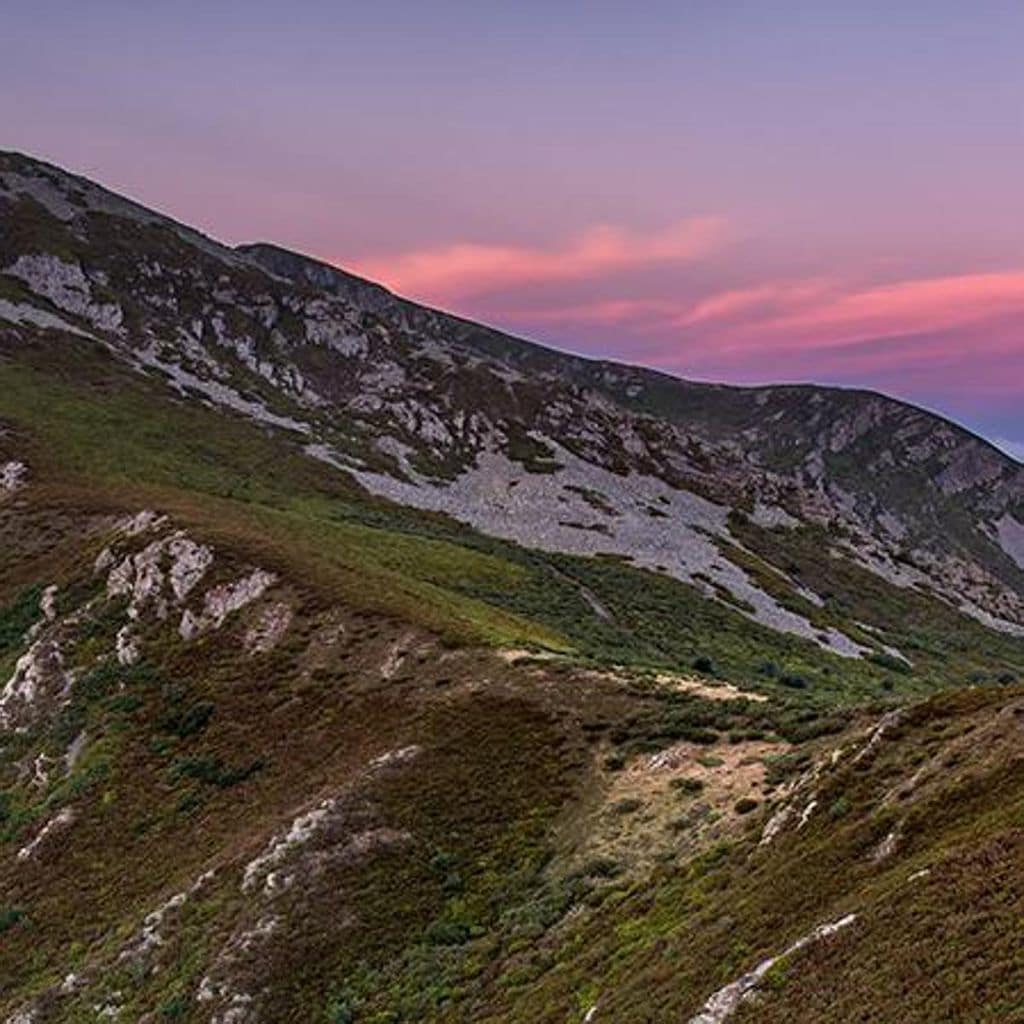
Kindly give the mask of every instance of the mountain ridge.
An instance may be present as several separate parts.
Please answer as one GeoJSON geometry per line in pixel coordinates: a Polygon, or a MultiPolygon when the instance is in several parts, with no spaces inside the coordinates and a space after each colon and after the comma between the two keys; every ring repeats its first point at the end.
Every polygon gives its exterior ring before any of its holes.
{"type": "MultiPolygon", "coordinates": [[[[0,156],[40,168],[100,191],[114,201],[134,208],[138,213],[161,220],[216,247],[224,253],[236,252],[273,272],[273,257],[260,256],[272,252],[296,269],[303,264],[333,274],[357,288],[383,295],[398,305],[455,321],[513,342],[522,347],[601,368],[637,371],[678,384],[751,393],[759,391],[813,389],[826,392],[849,393],[884,400],[924,414],[967,434],[1014,464],[1022,465],[1021,460],[1001,448],[992,441],[944,413],[876,389],[852,385],[822,384],[808,379],[759,384],[732,384],[727,382],[690,379],[677,374],[638,363],[588,356],[561,349],[551,344],[518,337],[498,326],[474,321],[460,314],[403,298],[387,287],[319,257],[272,242],[260,241],[231,244],[220,242],[211,235],[177,220],[172,214],[155,210],[143,201],[125,196],[109,189],[83,174],[67,170],[57,164],[17,150],[0,150],[0,156]]],[[[284,271],[286,263],[279,263],[282,277],[295,279],[284,271]]]]}
{"type": "MultiPolygon", "coordinates": [[[[696,509],[668,509],[687,544],[679,544],[680,558],[667,559],[638,506],[656,509],[658,480],[727,508],[768,509],[766,521],[838,522],[864,564],[906,585],[928,581],[993,625],[1024,630],[1023,571],[1015,537],[1024,513],[1024,470],[963,429],[907,405],[871,393],[788,386],[747,389],[690,382],[651,370],[570,356],[410,302],[336,268],[266,245],[228,249],[190,230],[61,173],[8,156],[24,173],[7,169],[8,195],[47,200],[58,225],[91,219],[118,233],[149,234],[157,252],[189,245],[241,276],[241,293],[188,270],[196,312],[186,329],[172,302],[155,294],[140,306],[148,287],[175,290],[156,255],[147,281],[128,267],[99,270],[102,288],[117,291],[116,273],[128,274],[139,324],[126,332],[118,302],[105,304],[91,322],[134,364],[271,424],[308,434],[307,452],[355,475],[363,486],[406,503],[435,509],[518,542],[537,541],[521,528],[556,507],[562,514],[540,543],[554,550],[625,555],[689,581],[706,579],[717,555],[697,532],[709,530],[732,542],[722,514],[717,525],[696,509]],[[530,472],[532,502],[512,525],[486,492],[516,485],[519,464],[530,472]],[[943,502],[954,491],[971,491],[975,516],[988,518],[981,531],[943,502]],[[253,279],[257,267],[302,289],[274,298],[272,283],[253,279]],[[620,477],[645,473],[650,485],[621,489],[620,477]],[[609,493],[595,503],[593,475],[609,493]],[[905,545],[913,573],[896,564],[905,545]],[[557,494],[544,485],[544,475],[558,476],[557,494]]],[[[20,254],[6,272],[49,301],[79,310],[91,284],[75,268],[46,253],[20,254]]],[[[727,560],[723,578],[705,586],[709,596],[729,594],[767,622],[814,636],[806,616],[799,622],[727,560]]],[[[854,653],[850,640],[829,632],[831,645],[854,653]]]]}
{"type": "Polygon", "coordinates": [[[1020,460],[983,435],[976,432],[949,415],[877,389],[854,385],[824,384],[809,380],[792,380],[768,383],[736,384],[723,381],[695,379],[647,365],[624,360],[590,356],[560,348],[556,344],[535,341],[517,336],[497,325],[472,320],[458,313],[403,298],[385,286],[319,257],[270,242],[259,241],[234,245],[233,249],[254,260],[260,265],[294,281],[306,280],[331,288],[330,275],[337,275],[338,294],[343,298],[350,294],[348,287],[371,290],[380,293],[397,308],[416,310],[462,324],[507,340],[527,350],[539,351],[566,361],[573,361],[605,371],[631,371],[676,385],[753,394],[774,391],[790,392],[811,391],[854,395],[866,400],[878,399],[930,417],[984,445],[1012,463],[1022,464],[1020,460]],[[309,275],[302,269],[309,268],[309,275]]]}

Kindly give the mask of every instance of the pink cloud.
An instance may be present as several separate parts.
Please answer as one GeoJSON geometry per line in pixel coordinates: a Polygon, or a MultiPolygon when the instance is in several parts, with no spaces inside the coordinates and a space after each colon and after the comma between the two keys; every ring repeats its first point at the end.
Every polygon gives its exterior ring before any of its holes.
{"type": "Polygon", "coordinates": [[[716,249],[726,235],[726,223],[717,217],[687,219],[659,231],[648,233],[634,232],[606,225],[595,226],[564,245],[548,248],[467,243],[456,243],[436,248],[411,251],[394,257],[363,261],[355,267],[356,271],[381,282],[398,292],[442,301],[529,283],[586,279],[641,266],[694,262],[716,249]]]}
{"type": "MultiPolygon", "coordinates": [[[[529,322],[604,324],[631,324],[642,333],[654,333],[682,343],[691,338],[714,340],[720,351],[770,347],[774,350],[838,347],[861,340],[942,332],[1024,313],[1024,270],[912,280],[860,288],[821,278],[764,284],[712,293],[692,301],[609,299],[554,308],[522,310],[503,314],[529,322]]],[[[992,344],[1019,347],[1018,333],[1000,331],[992,344]]]]}
{"type": "Polygon", "coordinates": [[[690,327],[732,319],[743,314],[767,313],[802,306],[827,294],[831,286],[826,281],[816,280],[770,283],[716,293],[701,299],[687,309],[678,313],[673,319],[673,326],[690,327]]]}
{"type": "Polygon", "coordinates": [[[512,308],[501,310],[487,309],[487,315],[496,322],[511,321],[538,324],[555,324],[560,325],[583,324],[606,326],[626,324],[639,329],[646,325],[660,329],[679,313],[679,303],[670,300],[610,299],[576,304],[534,308],[512,308]]]}
{"type": "Polygon", "coordinates": [[[862,337],[939,331],[1017,313],[1024,313],[1024,271],[1009,271],[999,273],[973,274],[897,282],[835,295],[825,301],[810,304],[807,308],[761,325],[773,333],[797,332],[802,336],[815,338],[819,344],[835,344],[862,337]]]}

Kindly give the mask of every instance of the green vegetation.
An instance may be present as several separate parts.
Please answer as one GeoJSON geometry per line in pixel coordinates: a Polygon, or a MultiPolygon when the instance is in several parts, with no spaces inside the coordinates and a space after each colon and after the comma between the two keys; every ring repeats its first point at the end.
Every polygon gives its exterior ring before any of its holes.
{"type": "MultiPolygon", "coordinates": [[[[747,546],[802,574],[801,581],[827,597],[825,610],[794,597],[802,613],[875,644],[856,623],[877,624],[880,638],[909,656],[910,666],[879,649],[871,659],[853,660],[826,654],[809,641],[778,634],[669,577],[633,567],[617,559],[589,559],[534,552],[477,533],[450,520],[372,499],[251,425],[196,407],[154,400],[149,386],[97,357],[76,359],[75,383],[61,381],[50,352],[37,351],[35,369],[0,363],[0,416],[33,438],[34,459],[60,479],[105,479],[110,497],[163,506],[217,536],[260,551],[262,559],[315,579],[351,603],[420,623],[456,641],[547,648],[598,664],[702,672],[772,695],[800,689],[800,704],[822,713],[875,700],[919,697],[977,674],[986,681],[1024,673],[1021,645],[961,618],[933,597],[900,590],[840,559],[820,559],[820,538],[791,531],[764,531],[737,517],[733,525],[747,546]],[[595,615],[579,590],[587,587],[611,613],[610,621],[595,615]]],[[[758,581],[784,597],[785,580],[765,568],[758,581]]]]}
{"type": "Polygon", "coordinates": [[[0,663],[7,656],[21,647],[23,638],[29,629],[40,617],[39,604],[43,587],[36,585],[23,589],[11,604],[0,610],[0,663]]]}
{"type": "Polygon", "coordinates": [[[22,910],[8,907],[0,907],[0,935],[17,925],[25,916],[22,910]]]}

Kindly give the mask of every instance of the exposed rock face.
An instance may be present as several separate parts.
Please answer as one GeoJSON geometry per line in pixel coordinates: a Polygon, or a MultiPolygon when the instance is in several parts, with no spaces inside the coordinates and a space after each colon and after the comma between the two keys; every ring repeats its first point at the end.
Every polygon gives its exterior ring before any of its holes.
{"type": "Polygon", "coordinates": [[[192,639],[204,631],[219,628],[228,616],[259,599],[276,581],[277,576],[258,568],[248,575],[232,583],[222,584],[206,592],[202,610],[198,615],[188,610],[183,613],[179,631],[184,639],[192,639]]]}
{"type": "Polygon", "coordinates": [[[35,254],[20,256],[5,272],[11,276],[22,280],[33,292],[46,298],[62,311],[81,317],[102,331],[116,331],[121,325],[124,315],[115,303],[102,303],[94,300],[91,285],[79,265],[67,263],[57,257],[46,254],[35,254]]]}
{"type": "MultiPolygon", "coordinates": [[[[96,571],[107,571],[106,593],[108,597],[125,597],[128,601],[127,613],[130,620],[139,620],[148,610],[159,619],[166,618],[172,606],[182,607],[215,561],[213,548],[196,542],[180,530],[156,538],[140,550],[125,555],[118,561],[108,547],[97,559],[96,571]]],[[[204,592],[201,610],[183,609],[179,632],[184,639],[192,639],[207,630],[219,629],[230,615],[260,598],[276,582],[276,575],[257,569],[234,582],[219,584],[204,592]]],[[[145,511],[120,526],[120,532],[129,538],[159,529],[165,525],[166,519],[145,511]]],[[[118,633],[117,654],[122,664],[131,664],[139,658],[130,623],[118,633]]],[[[285,622],[272,625],[278,640],[288,626],[285,622]]]]}
{"type": "Polygon", "coordinates": [[[0,694],[0,729],[23,728],[36,719],[48,707],[63,697],[70,684],[70,678],[65,669],[59,640],[48,634],[35,641],[25,654],[18,659],[14,672],[0,694]]]}
{"type": "Polygon", "coordinates": [[[165,929],[169,921],[175,917],[189,900],[195,897],[215,876],[215,870],[210,870],[203,873],[185,890],[174,894],[155,910],[146,915],[136,936],[126,944],[119,954],[119,961],[124,962],[145,963],[149,955],[165,944],[165,929]]]}
{"type": "Polygon", "coordinates": [[[1007,555],[1015,561],[1018,566],[1024,569],[1024,524],[1013,515],[1007,512],[996,524],[997,533],[1000,544],[1007,555]]]}
{"type": "Polygon", "coordinates": [[[290,854],[313,838],[335,808],[338,801],[328,798],[312,809],[297,816],[286,831],[272,839],[263,852],[245,867],[242,883],[242,890],[248,892],[261,885],[267,893],[272,892],[276,887],[287,884],[287,880],[281,878],[275,870],[290,854]]]}
{"type": "MultiPolygon", "coordinates": [[[[117,630],[111,653],[120,666],[137,665],[143,654],[143,635],[150,621],[166,620],[172,608],[182,608],[180,634],[189,641],[204,632],[220,629],[231,616],[261,598],[276,582],[276,575],[256,568],[232,582],[220,583],[204,591],[197,612],[185,606],[215,562],[214,548],[196,542],[180,529],[167,532],[168,518],[146,510],[116,525],[114,545],[104,548],[95,561],[94,572],[106,574],[105,599],[125,601],[124,620],[117,630]],[[136,549],[140,537],[155,533],[161,534],[136,549]]],[[[74,633],[84,609],[73,609],[62,617],[58,607],[58,588],[52,584],[43,589],[39,602],[39,619],[25,635],[27,646],[0,692],[0,730],[22,730],[51,715],[65,701],[74,683],[73,673],[66,669],[62,646],[66,636],[74,633]]],[[[290,623],[290,608],[281,601],[269,607],[247,633],[243,646],[250,651],[266,651],[282,639],[290,623]]]]}

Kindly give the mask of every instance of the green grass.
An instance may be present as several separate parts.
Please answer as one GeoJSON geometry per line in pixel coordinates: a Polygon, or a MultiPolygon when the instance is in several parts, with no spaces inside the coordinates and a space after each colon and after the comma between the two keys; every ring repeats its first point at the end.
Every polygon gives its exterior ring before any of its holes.
{"type": "MultiPolygon", "coordinates": [[[[818,797],[825,809],[802,831],[789,830],[767,851],[756,846],[762,818],[756,808],[744,807],[750,830],[692,860],[667,865],[648,879],[606,890],[601,901],[585,901],[571,925],[551,926],[517,955],[507,950],[502,970],[479,998],[479,1021],[534,1020],[546,1024],[579,1019],[578,993],[586,991],[608,1017],[623,1024],[689,1019],[709,994],[822,923],[855,911],[859,919],[840,940],[811,947],[788,960],[766,982],[760,999],[742,1008],[736,1019],[751,1022],[881,1020],[929,1021],[967,1019],[989,1022],[1017,1019],[1021,999],[1013,980],[1020,970],[1019,916],[1024,777],[1011,752],[1014,740],[1006,735],[998,752],[985,745],[968,753],[964,762],[921,783],[919,794],[899,807],[883,810],[884,797],[896,780],[912,776],[923,748],[936,757],[975,730],[989,730],[1021,694],[976,691],[944,696],[916,709],[870,761],[842,764],[824,775],[818,797]],[[871,853],[899,820],[902,838],[892,859],[877,864],[871,853]],[[907,880],[924,867],[931,872],[921,882],[907,880]],[[914,979],[912,1005],[905,1004],[908,979],[914,979]],[[827,813],[842,802],[843,814],[827,813]],[[934,971],[949,972],[941,982],[934,971]]],[[[438,1017],[455,1022],[457,1012],[438,1017]]]]}
{"type": "MultiPolygon", "coordinates": [[[[742,528],[749,572],[769,576],[769,561],[827,597],[820,624],[867,622],[914,660],[911,669],[882,656],[853,662],[764,628],[674,579],[615,560],[542,554],[489,538],[447,519],[380,502],[256,426],[185,402],[85,351],[63,364],[59,352],[30,349],[0,366],[0,451],[31,464],[28,512],[2,511],[13,536],[47,540],[29,553],[15,543],[5,552],[0,657],[14,658],[37,617],[41,585],[59,580],[60,600],[75,608],[103,591],[90,566],[105,537],[80,535],[81,518],[158,507],[214,545],[228,572],[255,563],[281,573],[296,617],[283,647],[255,659],[241,654],[237,630],[185,645],[169,621],[145,626],[146,663],[127,669],[107,660],[124,604],[99,604],[67,642],[66,656],[78,673],[68,702],[45,731],[12,738],[0,753],[0,826],[9,855],[62,806],[79,814],[40,886],[13,862],[0,869],[5,903],[20,910],[0,945],[0,970],[19,995],[43,986],[82,961],[105,964],[132,1018],[179,1019],[216,952],[249,920],[239,884],[240,867],[325,792],[347,801],[346,836],[390,828],[403,837],[369,857],[332,862],[274,905],[293,926],[261,954],[268,1019],[350,1020],[354,1022],[579,1021],[594,998],[620,1024],[686,1018],[708,992],[858,899],[868,923],[884,920],[885,899],[897,898],[906,867],[873,868],[869,853],[894,822],[883,795],[974,716],[982,726],[1015,696],[1005,681],[1024,672],[1022,645],[949,614],[927,595],[899,592],[841,560],[820,559],[820,536],[742,528]],[[807,769],[815,741],[897,701],[908,702],[970,679],[987,685],[911,714],[884,754],[861,771],[845,765],[821,778],[820,815],[767,854],[755,846],[764,808],[744,805],[740,831],[695,858],[671,856],[639,881],[618,860],[596,855],[570,876],[552,867],[572,843],[598,770],[632,770],[641,755],[681,742],[698,744],[707,770],[720,766],[726,743],[782,738],[798,745],[769,765],[770,785],[807,769]],[[213,864],[220,872],[208,891],[185,908],[152,976],[117,965],[118,951],[146,914],[213,864]],[[381,651],[418,626],[447,643],[542,648],[558,656],[518,669],[464,650],[455,662],[411,659],[394,680],[380,678],[381,651]],[[662,671],[736,683],[771,699],[714,701],[671,690],[654,680],[662,671]],[[41,751],[58,763],[70,741],[84,732],[90,742],[72,771],[37,789],[19,767],[41,751]],[[339,608],[345,612],[346,644],[321,665],[309,660],[315,637],[339,608]],[[366,779],[369,759],[414,742],[423,749],[413,769],[366,779]],[[624,667],[617,682],[578,669],[624,667]],[[610,620],[594,615],[582,587],[609,609],[610,620]]],[[[933,897],[965,949],[972,928],[986,930],[998,970],[1010,974],[1012,946],[1003,935],[1017,908],[970,890],[966,865],[987,854],[1014,885],[1014,830],[1023,827],[1019,770],[1008,760],[967,773],[952,765],[949,785],[905,813],[908,857],[948,864],[959,888],[933,897]],[[990,928],[962,892],[1000,923],[990,928]]],[[[799,1019],[804,960],[772,976],[773,1019],[799,1019]]],[[[890,930],[926,938],[943,914],[915,905],[890,930]]],[[[690,810],[706,799],[698,783],[683,779],[677,797],[690,810]]],[[[65,1014],[68,1021],[89,1020],[97,985],[65,1014]]],[[[880,925],[869,935],[899,964],[899,943],[880,925]]],[[[852,969],[836,1005],[863,994],[852,969]]],[[[928,1006],[939,1020],[948,1008],[938,995],[928,1006]]],[[[619,802],[624,823],[639,808],[619,802]]]]}
{"type": "Polygon", "coordinates": [[[812,642],[774,632],[668,576],[638,569],[618,559],[590,559],[534,552],[478,533],[438,515],[417,512],[371,498],[343,477],[306,458],[295,443],[269,436],[250,423],[166,397],[98,355],[79,355],[72,366],[54,365],[50,350],[25,356],[19,364],[0,362],[0,416],[28,436],[37,476],[88,487],[90,501],[159,505],[209,534],[320,584],[350,603],[422,625],[453,641],[544,648],[603,664],[686,672],[710,659],[719,677],[822,712],[872,701],[916,698],[952,684],[1024,675],[1024,645],[965,620],[933,598],[893,587],[847,561],[820,558],[821,538],[801,531],[763,531],[737,516],[734,527],[748,547],[828,598],[824,610],[809,605],[759,558],[734,549],[725,551],[784,603],[824,626],[835,625],[866,643],[891,642],[914,662],[911,670],[880,652],[873,659],[849,660],[824,653],[812,642]],[[580,593],[585,586],[613,613],[611,622],[595,616],[580,593]],[[860,628],[859,621],[880,626],[877,640],[860,628]],[[759,670],[768,661],[779,667],[774,677],[759,670]],[[785,681],[802,680],[798,696],[785,681]]]}

